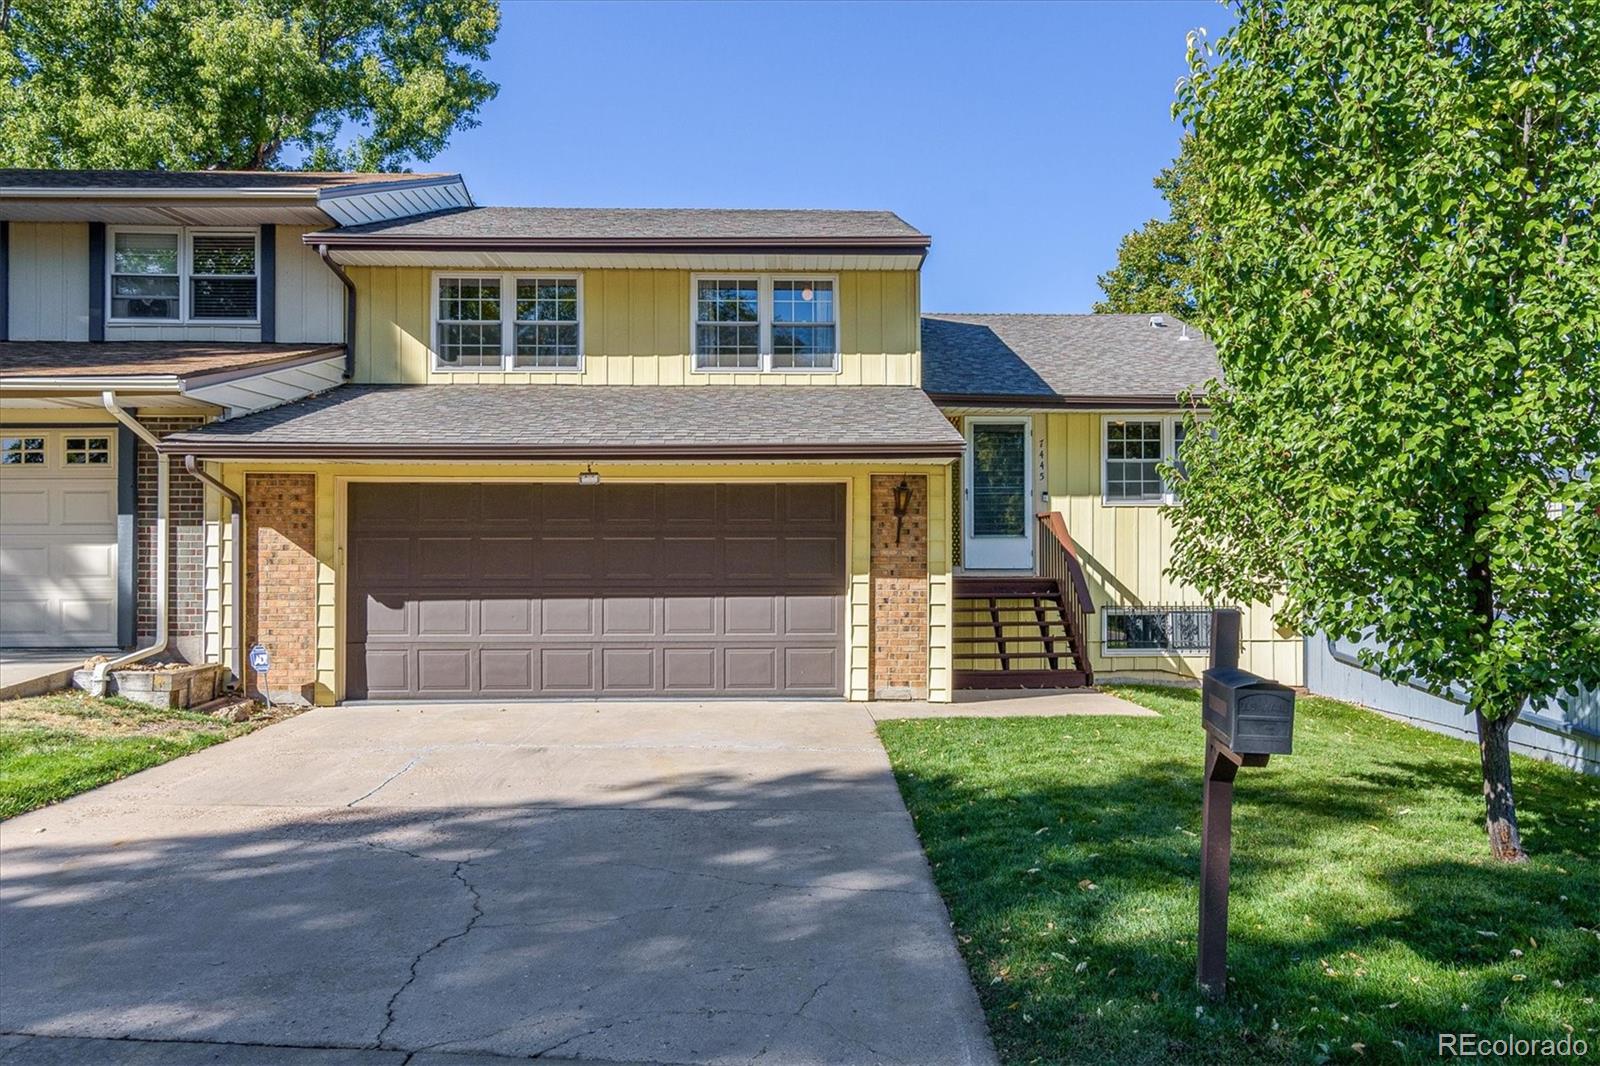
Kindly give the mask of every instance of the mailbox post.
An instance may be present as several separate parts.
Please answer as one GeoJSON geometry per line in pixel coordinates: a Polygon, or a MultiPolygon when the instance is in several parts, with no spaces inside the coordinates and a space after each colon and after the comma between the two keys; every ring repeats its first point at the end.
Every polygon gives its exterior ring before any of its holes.
{"type": "Polygon", "coordinates": [[[1239,766],[1266,766],[1271,754],[1290,754],[1292,745],[1294,690],[1238,668],[1242,618],[1239,610],[1227,609],[1212,612],[1211,667],[1203,673],[1202,720],[1206,734],[1205,777],[1202,822],[1201,884],[1198,940],[1197,981],[1204,993],[1220,999],[1226,992],[1227,919],[1231,854],[1233,785],[1239,766]]]}

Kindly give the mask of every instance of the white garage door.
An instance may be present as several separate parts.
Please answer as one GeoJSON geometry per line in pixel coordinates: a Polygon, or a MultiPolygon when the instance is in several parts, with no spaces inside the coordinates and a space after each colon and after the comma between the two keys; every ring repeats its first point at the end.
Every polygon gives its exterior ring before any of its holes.
{"type": "Polygon", "coordinates": [[[116,433],[108,431],[0,431],[0,647],[97,647],[117,644],[117,486],[116,433]]]}

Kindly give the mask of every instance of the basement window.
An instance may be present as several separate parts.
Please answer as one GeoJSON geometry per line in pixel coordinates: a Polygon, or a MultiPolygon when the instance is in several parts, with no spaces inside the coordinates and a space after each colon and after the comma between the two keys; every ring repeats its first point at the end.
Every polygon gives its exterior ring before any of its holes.
{"type": "Polygon", "coordinates": [[[1212,608],[1184,606],[1148,606],[1144,607],[1103,607],[1103,650],[1107,653],[1137,654],[1167,652],[1202,653],[1210,650],[1212,608]]]}

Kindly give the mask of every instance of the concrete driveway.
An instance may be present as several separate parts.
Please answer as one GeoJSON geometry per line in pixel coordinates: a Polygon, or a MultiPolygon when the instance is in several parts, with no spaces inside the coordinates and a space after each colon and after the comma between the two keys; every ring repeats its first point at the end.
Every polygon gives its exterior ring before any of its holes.
{"type": "Polygon", "coordinates": [[[982,1015],[867,709],[850,704],[718,702],[324,708],[0,826],[0,1060],[7,1064],[77,1061],[462,1065],[513,1058],[625,1063],[993,1063],[982,1015]]]}

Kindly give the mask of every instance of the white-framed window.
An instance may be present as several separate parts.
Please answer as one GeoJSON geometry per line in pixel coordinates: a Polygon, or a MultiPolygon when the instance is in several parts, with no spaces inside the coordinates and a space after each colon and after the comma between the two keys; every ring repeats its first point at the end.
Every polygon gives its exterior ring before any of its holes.
{"type": "Polygon", "coordinates": [[[1166,652],[1201,653],[1210,651],[1212,607],[1154,605],[1150,606],[1102,608],[1103,628],[1103,651],[1107,654],[1145,654],[1166,652]]]}
{"type": "Polygon", "coordinates": [[[258,280],[257,273],[257,242],[260,234],[253,232],[231,232],[189,231],[188,317],[192,320],[223,320],[244,321],[257,319],[258,280]]]}
{"type": "Polygon", "coordinates": [[[831,372],[839,369],[838,280],[830,276],[734,274],[730,275],[694,275],[691,279],[692,318],[691,347],[696,371],[740,371],[831,372]]]}
{"type": "Polygon", "coordinates": [[[1108,416],[1103,419],[1102,450],[1102,493],[1104,502],[1111,504],[1157,504],[1175,502],[1178,497],[1177,487],[1161,476],[1160,465],[1170,459],[1181,469],[1180,451],[1184,434],[1182,417],[1146,415],[1108,416]]]}
{"type": "Polygon", "coordinates": [[[448,272],[435,274],[433,301],[433,344],[436,370],[581,370],[583,362],[582,279],[577,275],[448,272]]]}
{"type": "Polygon", "coordinates": [[[45,438],[38,436],[2,436],[0,440],[0,465],[45,465],[47,461],[45,438]]]}
{"type": "Polygon", "coordinates": [[[115,324],[162,323],[254,323],[259,321],[259,232],[255,230],[170,227],[111,227],[108,231],[107,281],[108,321],[115,324]]]}
{"type": "Polygon", "coordinates": [[[64,438],[64,462],[68,465],[109,465],[111,457],[110,437],[103,435],[69,435],[64,438]]]}

